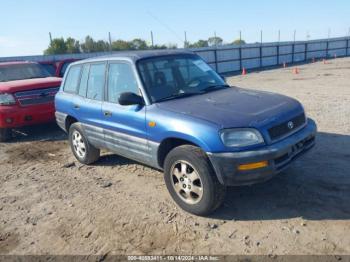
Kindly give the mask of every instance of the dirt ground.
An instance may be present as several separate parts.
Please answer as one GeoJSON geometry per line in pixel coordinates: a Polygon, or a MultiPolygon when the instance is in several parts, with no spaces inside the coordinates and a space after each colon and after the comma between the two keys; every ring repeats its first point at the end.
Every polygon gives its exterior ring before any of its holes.
{"type": "Polygon", "coordinates": [[[319,130],[316,148],[291,166],[288,170],[266,183],[248,187],[230,188],[223,206],[210,217],[203,218],[190,215],[177,208],[166,190],[161,172],[106,152],[99,162],[92,166],[84,166],[75,161],[66,140],[66,135],[54,125],[37,126],[18,131],[13,142],[0,144],[0,254],[97,254],[101,255],[120,254],[185,254],[350,254],[350,67],[350,59],[331,60],[325,65],[321,62],[299,66],[299,75],[292,74],[292,68],[273,70],[228,78],[228,83],[238,86],[281,93],[297,98],[303,103],[309,116],[316,120],[319,130]]]}

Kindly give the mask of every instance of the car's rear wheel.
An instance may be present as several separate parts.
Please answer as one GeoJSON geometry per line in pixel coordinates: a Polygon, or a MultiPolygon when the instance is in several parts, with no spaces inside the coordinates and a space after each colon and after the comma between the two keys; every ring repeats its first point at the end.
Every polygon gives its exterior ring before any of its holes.
{"type": "Polygon", "coordinates": [[[81,123],[75,123],[70,126],[69,131],[69,140],[72,151],[74,155],[78,161],[84,164],[91,164],[95,162],[99,159],[100,155],[100,150],[95,147],[91,144],[89,142],[85,136],[80,124],[81,123]]]}
{"type": "Polygon", "coordinates": [[[8,128],[0,128],[0,142],[5,142],[11,139],[12,137],[12,129],[8,128]]]}
{"type": "Polygon", "coordinates": [[[221,205],[224,199],[226,187],[220,184],[207,156],[200,148],[190,145],[184,145],[175,148],[168,154],[165,160],[164,170],[165,182],[170,194],[174,200],[181,208],[190,213],[198,215],[206,215],[212,212],[221,205]]]}

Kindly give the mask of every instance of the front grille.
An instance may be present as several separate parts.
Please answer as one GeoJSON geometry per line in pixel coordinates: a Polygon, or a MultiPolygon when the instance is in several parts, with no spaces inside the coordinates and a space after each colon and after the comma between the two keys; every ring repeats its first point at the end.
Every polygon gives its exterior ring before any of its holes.
{"type": "Polygon", "coordinates": [[[277,125],[269,129],[268,131],[271,141],[276,140],[289,134],[293,132],[305,124],[306,121],[305,114],[303,113],[287,121],[277,125]]]}
{"type": "Polygon", "coordinates": [[[26,91],[23,91],[15,93],[16,98],[22,106],[26,106],[42,104],[50,103],[54,101],[54,98],[59,89],[59,87],[52,87],[54,88],[38,89],[26,91]]]}

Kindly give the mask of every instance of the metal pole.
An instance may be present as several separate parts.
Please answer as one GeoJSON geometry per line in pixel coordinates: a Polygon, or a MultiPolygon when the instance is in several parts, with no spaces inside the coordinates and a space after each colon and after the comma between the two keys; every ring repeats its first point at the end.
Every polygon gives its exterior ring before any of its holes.
{"type": "Polygon", "coordinates": [[[293,42],[297,41],[296,40],[296,30],[294,30],[293,42]]]}
{"type": "Polygon", "coordinates": [[[216,37],[217,39],[216,31],[214,31],[215,47],[217,47],[217,40],[216,37]]]}
{"type": "Polygon", "coordinates": [[[307,56],[308,46],[308,42],[305,42],[305,46],[304,49],[305,47],[304,54],[304,61],[307,61],[307,56]]]}
{"type": "Polygon", "coordinates": [[[263,32],[261,29],[260,36],[260,69],[262,66],[262,48],[263,36],[263,32]]]}
{"type": "Polygon", "coordinates": [[[242,66],[242,43],[241,45],[242,41],[242,35],[240,30],[239,33],[239,41],[240,39],[239,46],[239,68],[240,66],[239,70],[241,71],[243,69],[242,66]]]}
{"type": "Polygon", "coordinates": [[[152,31],[150,32],[151,36],[151,47],[153,48],[154,47],[154,43],[153,32],[152,31]]]}
{"type": "Polygon", "coordinates": [[[279,54],[280,52],[280,30],[278,30],[278,38],[277,53],[277,65],[281,64],[280,63],[280,58],[279,60],[280,56],[279,54]]]}
{"type": "Polygon", "coordinates": [[[280,42],[280,38],[281,34],[280,36],[280,30],[278,30],[278,43],[280,42]]]}
{"type": "Polygon", "coordinates": [[[346,48],[347,46],[346,51],[346,56],[350,55],[349,54],[349,50],[350,44],[349,46],[350,38],[350,27],[349,29],[347,43],[346,48]]]}
{"type": "Polygon", "coordinates": [[[111,52],[112,50],[112,45],[111,34],[109,31],[108,35],[109,41],[109,48],[111,52]]]}
{"type": "Polygon", "coordinates": [[[185,30],[184,33],[185,40],[184,44],[184,48],[187,48],[187,34],[185,30]]]}
{"type": "Polygon", "coordinates": [[[214,54],[215,64],[215,71],[218,72],[218,68],[217,57],[217,41],[216,36],[217,38],[216,33],[216,31],[214,31],[215,46],[214,54]]]}
{"type": "Polygon", "coordinates": [[[328,30],[328,34],[326,48],[326,58],[328,58],[329,46],[329,40],[331,32],[330,31],[330,27],[328,30]]]}
{"type": "Polygon", "coordinates": [[[52,36],[50,31],[49,33],[50,45],[52,42],[52,36]]]}
{"type": "Polygon", "coordinates": [[[295,55],[294,52],[295,54],[295,48],[296,34],[296,30],[294,30],[293,42],[292,47],[292,63],[294,63],[294,59],[295,55]]]}

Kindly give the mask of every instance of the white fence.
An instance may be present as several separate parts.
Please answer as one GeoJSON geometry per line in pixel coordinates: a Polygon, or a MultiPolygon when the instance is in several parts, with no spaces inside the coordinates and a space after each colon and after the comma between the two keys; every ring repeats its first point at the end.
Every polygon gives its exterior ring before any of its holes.
{"type": "MultiPolygon", "coordinates": [[[[286,42],[280,42],[256,44],[247,44],[239,46],[226,46],[205,48],[189,49],[200,56],[208,63],[219,73],[229,73],[239,71],[244,68],[249,69],[257,69],[276,66],[286,63],[291,63],[306,62],[313,59],[336,57],[342,57],[350,55],[350,37],[343,37],[339,38],[334,38],[308,41],[286,42]]],[[[98,53],[85,53],[75,54],[53,55],[26,56],[12,57],[6,57],[0,58],[0,62],[25,60],[34,61],[59,61],[65,59],[84,59],[104,55],[112,54],[117,52],[100,52],[98,53]]]]}

